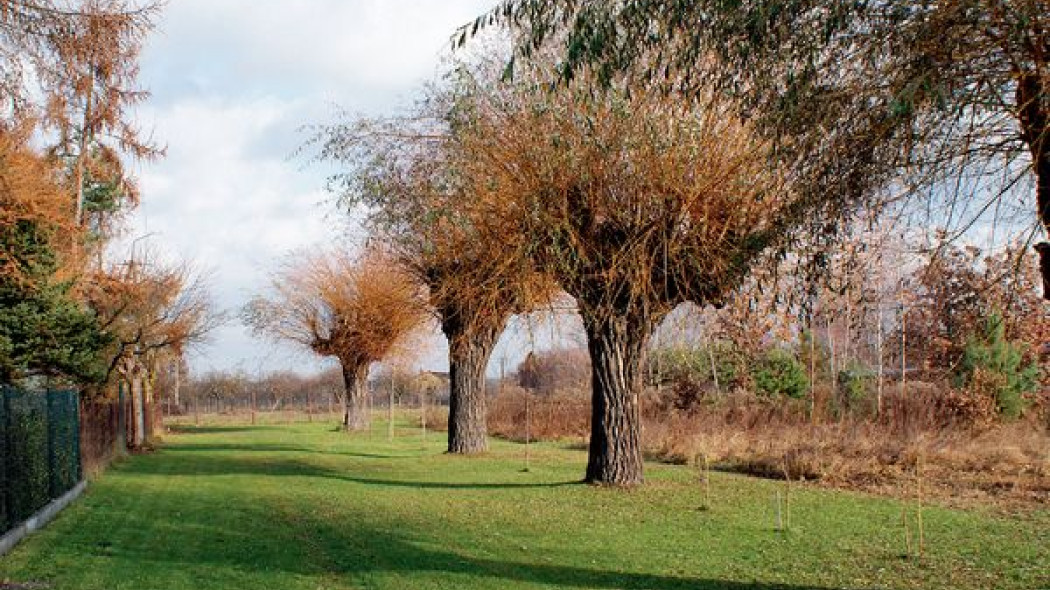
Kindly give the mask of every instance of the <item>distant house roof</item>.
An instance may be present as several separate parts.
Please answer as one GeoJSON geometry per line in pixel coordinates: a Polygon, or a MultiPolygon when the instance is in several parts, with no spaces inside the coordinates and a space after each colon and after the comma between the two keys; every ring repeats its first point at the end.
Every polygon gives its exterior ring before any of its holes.
{"type": "Polygon", "coordinates": [[[414,379],[417,386],[436,388],[449,386],[450,376],[448,372],[424,371],[420,371],[414,379]]]}

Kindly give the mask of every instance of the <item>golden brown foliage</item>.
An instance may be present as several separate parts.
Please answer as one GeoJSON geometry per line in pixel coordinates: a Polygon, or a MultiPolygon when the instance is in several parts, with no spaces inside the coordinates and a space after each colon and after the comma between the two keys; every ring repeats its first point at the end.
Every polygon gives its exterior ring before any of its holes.
{"type": "Polygon", "coordinates": [[[582,86],[547,94],[527,89],[499,96],[479,97],[473,119],[465,121],[461,167],[489,208],[486,216],[529,237],[540,265],[587,309],[644,307],[656,320],[680,302],[717,303],[744,278],[753,259],[774,241],[790,218],[791,195],[769,161],[766,149],[728,107],[711,96],[700,102],[684,103],[677,98],[637,91],[630,96],[595,97],[582,86]]]}
{"type": "Polygon", "coordinates": [[[493,224],[484,217],[488,212],[457,167],[459,159],[467,158],[458,142],[456,114],[464,106],[456,84],[429,88],[425,99],[407,116],[384,119],[361,119],[322,128],[315,140],[320,146],[320,157],[349,167],[332,179],[342,204],[352,207],[361,204],[369,207],[367,224],[375,239],[385,244],[404,268],[426,287],[431,310],[448,332],[501,331],[510,314],[526,312],[549,301],[555,285],[534,270],[530,258],[522,256],[521,235],[513,233],[514,228],[493,224]]]}
{"type": "Polygon", "coordinates": [[[70,213],[78,226],[83,224],[87,192],[104,184],[120,194],[120,202],[96,208],[93,223],[99,240],[108,237],[113,213],[119,211],[119,206],[138,203],[137,186],[124,169],[121,154],[150,159],[163,153],[133,125],[129,110],[149,95],[137,86],[139,52],[146,34],[151,30],[162,3],[154,0],[66,0],[55,2],[37,2],[33,0],[4,0],[0,5],[0,104],[17,119],[36,121],[52,144],[48,153],[65,166],[65,173],[53,178],[64,185],[73,204],[70,213]]]}
{"type": "Polygon", "coordinates": [[[303,346],[319,355],[337,357],[344,365],[344,369],[355,369],[383,359],[411,341],[412,334],[422,326],[425,316],[420,287],[403,268],[382,252],[371,250],[359,260],[340,252],[297,253],[291,256],[280,270],[272,276],[270,295],[254,298],[244,310],[244,320],[258,333],[303,346]]]}
{"type": "Polygon", "coordinates": [[[187,347],[200,342],[223,321],[223,315],[216,311],[205,280],[188,263],[170,265],[159,262],[153,253],[133,253],[128,260],[89,274],[85,279],[83,287],[85,299],[96,312],[101,328],[114,339],[106,359],[110,376],[125,359],[167,350],[179,357],[187,347]]]}
{"type": "MultiPolygon", "coordinates": [[[[11,129],[0,127],[0,226],[13,229],[20,224],[28,224],[60,254],[68,255],[72,228],[71,204],[56,182],[57,170],[50,163],[27,147],[28,142],[27,131],[24,127],[11,129]]],[[[19,281],[27,280],[27,260],[19,260],[17,251],[4,246],[0,251],[0,275],[19,281]]],[[[59,259],[68,263],[68,256],[59,259]]]]}

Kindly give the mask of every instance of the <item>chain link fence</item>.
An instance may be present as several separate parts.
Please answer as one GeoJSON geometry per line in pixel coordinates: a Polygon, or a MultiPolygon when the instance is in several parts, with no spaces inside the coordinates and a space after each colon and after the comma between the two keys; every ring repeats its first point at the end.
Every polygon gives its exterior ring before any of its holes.
{"type": "Polygon", "coordinates": [[[78,394],[74,391],[31,392],[0,386],[0,534],[16,526],[75,486],[81,478],[80,429],[78,394]]]}

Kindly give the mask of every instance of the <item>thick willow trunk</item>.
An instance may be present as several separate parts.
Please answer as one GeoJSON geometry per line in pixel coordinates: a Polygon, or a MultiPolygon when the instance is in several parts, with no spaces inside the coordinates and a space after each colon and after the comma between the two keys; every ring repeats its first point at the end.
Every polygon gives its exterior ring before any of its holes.
{"type": "Polygon", "coordinates": [[[641,422],[639,398],[642,390],[642,368],[644,364],[645,350],[652,328],[647,322],[630,321],[628,314],[598,315],[584,313],[583,317],[592,367],[592,405],[591,432],[586,481],[593,484],[627,486],[643,483],[643,460],[641,446],[641,422]]]}
{"type": "Polygon", "coordinates": [[[346,431],[358,431],[365,430],[369,425],[369,417],[366,405],[367,397],[367,365],[360,367],[344,362],[342,368],[344,384],[344,411],[343,426],[346,431]]]}
{"type": "Polygon", "coordinates": [[[448,452],[456,454],[475,454],[487,451],[487,410],[485,386],[486,370],[493,349],[505,324],[505,320],[491,326],[467,328],[454,322],[443,322],[443,329],[449,341],[450,387],[448,433],[448,452]]]}
{"type": "MultiPolygon", "coordinates": [[[[1029,71],[1019,74],[1016,95],[1022,137],[1028,147],[1033,159],[1033,168],[1036,178],[1036,198],[1038,218],[1046,231],[1050,233],[1050,145],[1047,140],[1050,132],[1050,114],[1046,106],[1046,96],[1050,90],[1044,86],[1042,77],[1036,72],[1029,71]]],[[[1050,242],[1041,242],[1034,247],[1040,256],[1040,269],[1043,281],[1044,298],[1050,301],[1050,242]]]]}

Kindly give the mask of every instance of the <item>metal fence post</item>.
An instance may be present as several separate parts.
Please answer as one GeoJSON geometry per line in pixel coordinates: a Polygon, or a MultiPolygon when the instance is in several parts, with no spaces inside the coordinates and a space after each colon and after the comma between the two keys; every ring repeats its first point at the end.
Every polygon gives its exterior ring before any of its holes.
{"type": "Polygon", "coordinates": [[[76,471],[76,481],[78,482],[83,479],[83,474],[82,453],[80,441],[81,441],[81,425],[80,396],[78,391],[72,391],[70,397],[73,416],[74,432],[74,452],[76,471]]]}
{"type": "Polygon", "coordinates": [[[58,421],[53,405],[56,397],[55,392],[51,390],[45,390],[43,393],[44,398],[43,409],[43,420],[46,428],[47,438],[47,454],[48,464],[47,471],[49,496],[52,500],[62,495],[57,491],[61,488],[61,483],[58,479],[57,468],[57,454],[55,446],[56,428],[58,421]]]}
{"type": "Polygon", "coordinates": [[[9,415],[8,392],[7,388],[0,386],[0,526],[5,533],[12,525],[12,512],[10,486],[8,475],[7,463],[10,456],[9,429],[9,415]]]}

